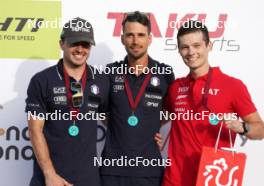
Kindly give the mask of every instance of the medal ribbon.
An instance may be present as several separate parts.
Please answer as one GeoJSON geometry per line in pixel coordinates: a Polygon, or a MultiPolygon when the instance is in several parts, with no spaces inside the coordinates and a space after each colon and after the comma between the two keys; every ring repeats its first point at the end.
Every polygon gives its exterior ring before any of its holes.
{"type": "MultiPolygon", "coordinates": [[[[73,121],[75,121],[76,117],[80,111],[80,108],[75,108],[73,107],[72,98],[72,92],[70,86],[71,86],[70,82],[70,78],[65,68],[63,68],[64,74],[65,84],[67,92],[67,100],[68,106],[69,106],[71,111],[74,111],[75,115],[73,115],[73,121]]],[[[84,92],[86,85],[87,67],[85,65],[85,69],[84,71],[81,79],[82,83],[82,89],[84,95],[84,92]]],[[[84,100],[84,97],[83,98],[84,100]]]]}
{"type": "Polygon", "coordinates": [[[129,103],[131,108],[133,112],[134,113],[144,92],[148,83],[149,83],[151,76],[150,72],[149,74],[147,74],[139,91],[137,95],[136,96],[135,101],[133,98],[132,92],[129,85],[128,79],[125,76],[124,81],[126,93],[127,94],[129,103]]]}
{"type": "Polygon", "coordinates": [[[212,69],[213,68],[209,67],[209,71],[208,73],[207,80],[204,87],[204,94],[203,94],[201,102],[202,106],[203,106],[210,111],[211,111],[208,107],[208,99],[209,91],[212,79],[212,69]]]}

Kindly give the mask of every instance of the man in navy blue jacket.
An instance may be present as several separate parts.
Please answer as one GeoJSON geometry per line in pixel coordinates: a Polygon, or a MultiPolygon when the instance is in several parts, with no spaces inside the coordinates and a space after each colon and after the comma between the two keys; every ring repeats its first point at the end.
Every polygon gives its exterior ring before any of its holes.
{"type": "Polygon", "coordinates": [[[89,185],[96,186],[100,186],[99,170],[93,163],[96,156],[97,120],[102,120],[106,118],[101,114],[107,110],[109,87],[108,79],[103,75],[95,74],[92,66],[86,64],[92,45],[95,45],[93,29],[89,22],[80,18],[75,18],[64,25],[61,35],[60,45],[63,52],[63,57],[57,64],[38,73],[32,78],[27,91],[26,108],[29,118],[28,122],[29,128],[29,132],[35,156],[33,176],[29,186],[85,186],[89,185]],[[54,112],[57,118],[51,117],[54,112]]]}

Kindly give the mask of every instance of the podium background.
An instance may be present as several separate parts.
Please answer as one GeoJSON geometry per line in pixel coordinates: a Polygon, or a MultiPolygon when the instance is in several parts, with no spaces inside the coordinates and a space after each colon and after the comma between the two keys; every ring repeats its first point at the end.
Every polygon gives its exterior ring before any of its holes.
{"type": "MultiPolygon", "coordinates": [[[[264,117],[264,110],[263,97],[264,93],[263,76],[264,59],[263,44],[263,35],[264,25],[262,11],[262,3],[256,0],[246,1],[230,1],[224,0],[220,2],[207,0],[201,1],[181,0],[177,1],[159,0],[155,1],[129,0],[87,1],[83,0],[67,1],[8,1],[0,0],[0,83],[1,87],[0,100],[0,185],[7,186],[24,186],[28,185],[32,172],[32,152],[28,138],[26,116],[24,112],[27,85],[32,75],[41,70],[56,63],[60,55],[59,40],[60,28],[40,29],[36,32],[32,32],[27,25],[19,32],[14,31],[21,20],[15,18],[7,30],[3,31],[3,24],[7,17],[19,18],[32,18],[36,19],[42,17],[49,19],[61,18],[62,25],[68,20],[78,16],[87,19],[94,27],[96,44],[87,63],[94,65],[104,65],[113,61],[123,59],[126,53],[120,41],[119,34],[114,34],[114,30],[119,28],[115,18],[110,17],[116,16],[120,19],[120,13],[138,10],[145,12],[151,12],[157,24],[152,44],[149,49],[149,54],[155,59],[173,66],[176,77],[180,77],[188,74],[188,69],[184,65],[178,53],[176,42],[177,29],[174,30],[174,34],[167,33],[169,16],[177,15],[176,21],[181,20],[184,16],[193,14],[193,20],[200,16],[206,17],[205,23],[213,34],[214,47],[210,55],[210,62],[212,66],[220,66],[223,72],[241,79],[247,86],[259,112],[264,117]],[[35,40],[9,40],[7,35],[20,36],[33,36],[35,40]],[[226,15],[226,25],[224,29],[217,30],[219,17],[226,15]]],[[[260,141],[247,141],[244,147],[240,147],[241,140],[238,136],[235,146],[242,152],[247,153],[247,160],[243,186],[263,186],[264,182],[263,172],[264,158],[264,143],[260,141]]],[[[160,129],[165,137],[170,126],[168,125],[160,129]]],[[[104,142],[100,140],[98,144],[98,154],[100,154],[104,142]]],[[[98,133],[98,138],[102,137],[105,131],[99,126],[98,133]]],[[[166,148],[162,153],[166,157],[166,148]]]]}

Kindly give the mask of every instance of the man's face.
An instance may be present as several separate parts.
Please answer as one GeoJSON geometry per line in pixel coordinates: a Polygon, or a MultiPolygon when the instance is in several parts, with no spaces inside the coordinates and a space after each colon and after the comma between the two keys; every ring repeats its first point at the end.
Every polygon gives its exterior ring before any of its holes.
{"type": "Polygon", "coordinates": [[[72,44],[67,43],[67,41],[62,42],[61,40],[60,44],[62,49],[64,53],[63,56],[64,60],[71,64],[71,65],[76,66],[76,67],[81,66],[86,63],[86,61],[90,54],[91,48],[91,44],[86,42],[79,42],[72,44]]]}
{"type": "Polygon", "coordinates": [[[122,36],[121,37],[122,42],[125,47],[126,51],[127,51],[128,55],[136,60],[142,57],[147,54],[147,50],[152,40],[152,36],[148,33],[148,28],[145,26],[137,22],[126,22],[123,32],[124,32],[122,36]]]}
{"type": "Polygon", "coordinates": [[[208,54],[212,47],[212,45],[210,41],[207,46],[202,33],[203,32],[192,32],[194,33],[189,33],[179,37],[179,52],[184,62],[192,71],[205,66],[208,65],[208,54]]]}

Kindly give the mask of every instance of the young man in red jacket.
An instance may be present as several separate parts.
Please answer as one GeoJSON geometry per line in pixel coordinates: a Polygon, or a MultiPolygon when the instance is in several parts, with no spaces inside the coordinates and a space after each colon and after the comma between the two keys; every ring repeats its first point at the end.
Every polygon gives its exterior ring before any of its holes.
{"type": "MultiPolygon", "coordinates": [[[[262,139],[264,136],[264,127],[263,122],[258,113],[252,101],[249,93],[246,87],[241,80],[229,76],[225,74],[217,67],[210,67],[208,60],[208,55],[212,47],[212,43],[210,42],[207,28],[201,22],[195,21],[186,22],[179,30],[177,37],[179,52],[185,64],[190,69],[190,73],[185,77],[177,79],[170,86],[166,100],[166,110],[172,113],[178,114],[188,112],[195,114],[210,113],[219,114],[235,113],[245,122],[240,122],[237,120],[225,120],[221,138],[219,142],[219,148],[230,146],[228,129],[231,129],[233,143],[237,133],[244,135],[251,139],[262,139]]],[[[187,120],[178,118],[172,122],[172,126],[170,134],[170,141],[168,149],[168,156],[171,160],[172,165],[166,168],[162,186],[194,186],[196,182],[202,146],[206,146],[213,147],[215,144],[220,125],[216,125],[217,121],[212,117],[205,117],[200,120],[196,118],[191,118],[187,120]]]]}

